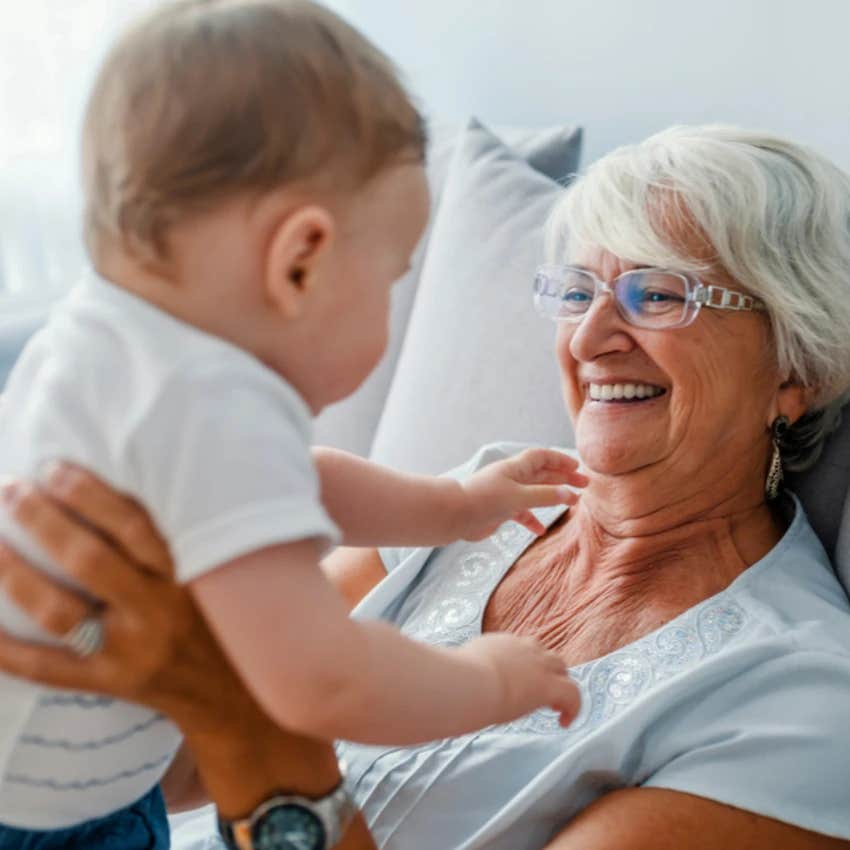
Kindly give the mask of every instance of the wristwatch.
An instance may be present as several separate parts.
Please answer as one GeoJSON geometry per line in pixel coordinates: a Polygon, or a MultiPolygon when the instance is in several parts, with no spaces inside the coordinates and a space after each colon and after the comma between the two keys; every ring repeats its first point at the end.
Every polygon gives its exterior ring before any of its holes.
{"type": "Polygon", "coordinates": [[[275,795],[262,802],[248,818],[229,821],[219,817],[218,824],[221,836],[229,850],[329,850],[338,843],[356,813],[356,808],[346,788],[343,780],[335,789],[322,798],[314,799],[291,795],[275,795]]]}

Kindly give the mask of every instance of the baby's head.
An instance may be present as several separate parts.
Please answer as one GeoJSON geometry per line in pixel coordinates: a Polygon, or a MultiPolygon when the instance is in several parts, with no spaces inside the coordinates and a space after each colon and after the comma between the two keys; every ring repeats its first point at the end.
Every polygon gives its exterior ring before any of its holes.
{"type": "Polygon", "coordinates": [[[385,346],[390,284],[404,272],[427,217],[427,189],[424,179],[425,126],[387,58],[341,18],[309,0],[180,0],[161,7],[131,28],[113,48],[98,76],[86,111],[83,145],[86,243],[94,263],[105,275],[192,321],[253,351],[302,390],[315,409],[350,392],[374,366],[385,346]]]}

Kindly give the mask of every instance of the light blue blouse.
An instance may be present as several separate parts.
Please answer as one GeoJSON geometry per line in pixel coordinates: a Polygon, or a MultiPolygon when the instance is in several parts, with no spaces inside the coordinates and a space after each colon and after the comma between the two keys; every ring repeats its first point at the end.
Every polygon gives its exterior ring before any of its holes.
{"type": "MultiPolygon", "coordinates": [[[[850,837],[850,604],[797,499],[790,496],[787,507],[793,518],[780,543],[722,592],[701,602],[659,629],[610,654],[571,669],[584,697],[581,713],[569,729],[560,729],[554,713],[544,709],[514,722],[458,738],[400,749],[339,743],[351,789],[363,809],[379,847],[394,850],[456,849],[527,850],[543,847],[583,808],[609,790],[632,786],[659,787],[692,793],[833,836],[850,837]]],[[[357,608],[355,617],[385,617],[414,638],[444,645],[459,644],[480,633],[484,608],[496,585],[533,538],[516,523],[506,523],[487,542],[455,544],[438,550],[386,550],[381,553],[390,575],[357,608]]],[[[470,465],[476,467],[515,450],[508,444],[483,449],[470,465]]],[[[557,508],[537,512],[547,526],[562,512],[557,508]]]]}
{"type": "MultiPolygon", "coordinates": [[[[796,497],[788,497],[789,526],[780,543],[727,587],[636,642],[570,670],[584,697],[581,713],[569,729],[560,728],[553,712],[543,709],[516,721],[457,738],[415,747],[394,748],[338,743],[351,789],[380,847],[389,850],[540,850],[582,809],[609,790],[634,786],[666,788],[695,794],[822,833],[850,839],[850,604],[796,497]]],[[[483,611],[494,588],[533,537],[515,523],[507,523],[485,542],[456,544],[439,549],[382,549],[388,576],[358,605],[354,617],[387,619],[415,638],[443,645],[459,644],[480,633],[483,611]]],[[[174,848],[186,850],[221,846],[210,834],[210,812],[175,830],[174,848]]],[[[482,449],[458,476],[522,448],[516,444],[499,444],[482,449]]],[[[544,524],[552,524],[562,509],[556,508],[537,512],[544,524]]]]}

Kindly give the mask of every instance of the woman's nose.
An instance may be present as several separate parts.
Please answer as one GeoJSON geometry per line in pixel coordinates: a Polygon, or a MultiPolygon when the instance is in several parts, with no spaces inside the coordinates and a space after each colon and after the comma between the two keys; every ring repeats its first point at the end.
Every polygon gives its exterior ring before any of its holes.
{"type": "Polygon", "coordinates": [[[619,314],[614,296],[610,289],[603,290],[599,288],[587,312],[579,323],[564,330],[572,334],[569,341],[570,354],[576,359],[587,362],[602,354],[616,351],[621,352],[630,350],[634,345],[628,325],[619,314]]]}

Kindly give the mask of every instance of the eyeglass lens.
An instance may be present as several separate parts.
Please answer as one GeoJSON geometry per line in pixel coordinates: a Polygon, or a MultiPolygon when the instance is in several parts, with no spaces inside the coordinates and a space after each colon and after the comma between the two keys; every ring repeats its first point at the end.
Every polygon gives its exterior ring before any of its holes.
{"type": "MultiPolygon", "coordinates": [[[[625,320],[644,327],[664,327],[678,324],[684,319],[688,306],[688,291],[686,279],[676,274],[653,270],[637,270],[618,277],[612,287],[619,312],[625,320]]],[[[548,270],[541,270],[535,280],[535,299],[541,312],[553,318],[577,322],[588,312],[596,294],[596,281],[592,275],[579,269],[567,268],[556,274],[548,270]]]]}

